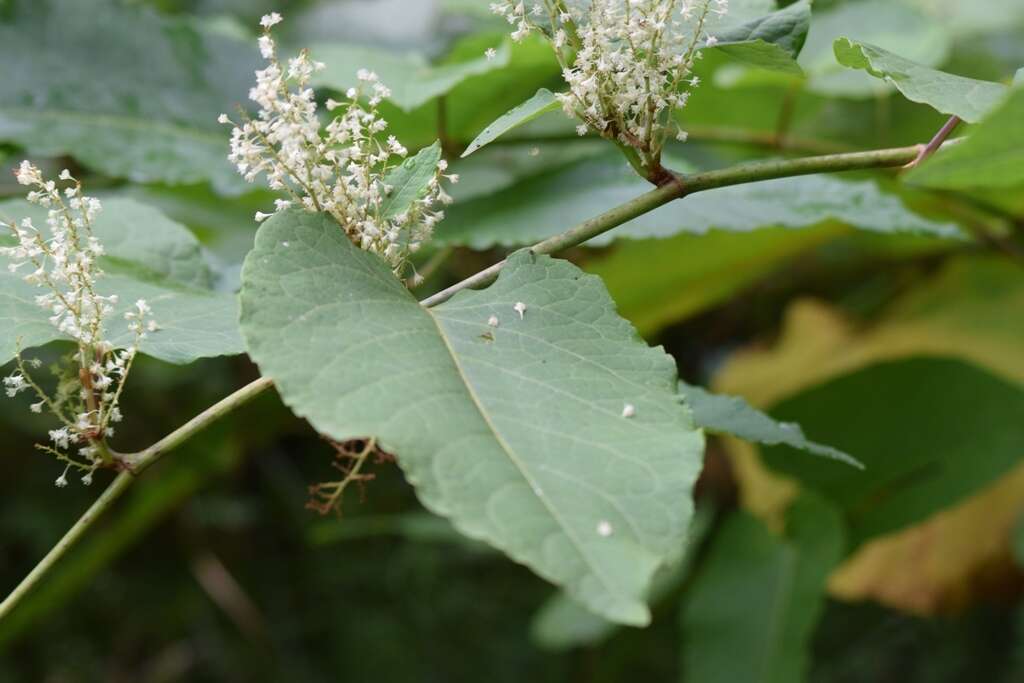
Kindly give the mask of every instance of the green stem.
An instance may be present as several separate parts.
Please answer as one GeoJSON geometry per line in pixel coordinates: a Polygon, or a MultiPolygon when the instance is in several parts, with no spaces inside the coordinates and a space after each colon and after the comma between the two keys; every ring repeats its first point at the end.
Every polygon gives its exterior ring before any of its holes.
{"type": "Polygon", "coordinates": [[[272,386],[272,382],[267,378],[260,378],[220,401],[144,451],[118,458],[130,469],[122,471],[89,508],[50,551],[0,605],[0,620],[6,617],[19,602],[79,540],[128,488],[137,476],[164,455],[223,416],[228,414],[272,386]]]}
{"type": "MultiPolygon", "coordinates": [[[[533,246],[531,250],[538,254],[549,254],[576,246],[674,200],[702,191],[735,185],[793,176],[902,166],[917,157],[921,146],[908,147],[842,154],[836,154],[790,160],[779,160],[752,162],[720,170],[679,176],[677,181],[664,185],[560,234],[547,239],[533,246]]],[[[463,289],[485,286],[495,279],[506,262],[503,260],[450,287],[435,294],[420,302],[425,306],[431,306],[444,302],[463,289]]]]}
{"type": "MultiPolygon", "coordinates": [[[[922,146],[784,160],[752,162],[721,170],[685,175],[533,246],[532,251],[537,254],[550,254],[578,245],[672,201],[702,191],[734,185],[793,176],[902,166],[917,158],[922,146]]],[[[86,512],[0,606],[0,619],[4,618],[27,593],[113,504],[137,476],[167,453],[220,418],[230,413],[272,386],[270,378],[260,378],[215,404],[167,436],[143,451],[117,457],[129,470],[121,473],[86,512]]],[[[442,303],[461,290],[487,285],[495,279],[505,264],[504,260],[456,284],[421,301],[427,307],[442,303]]]]}
{"type": "Polygon", "coordinates": [[[126,472],[121,472],[101,495],[46,555],[0,605],[0,620],[6,617],[19,602],[49,571],[66,553],[93,525],[97,520],[120,496],[132,484],[133,476],[126,472]]]}

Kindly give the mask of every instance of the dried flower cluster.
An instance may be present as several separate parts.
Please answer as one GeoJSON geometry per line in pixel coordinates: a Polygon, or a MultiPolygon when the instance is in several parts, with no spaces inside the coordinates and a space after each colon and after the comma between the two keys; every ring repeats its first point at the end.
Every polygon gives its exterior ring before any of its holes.
{"type": "Polygon", "coordinates": [[[565,112],[584,121],[577,129],[581,136],[591,131],[614,141],[637,156],[643,174],[657,180],[662,148],[670,133],[684,142],[687,136],[674,120],[673,112],[686,106],[691,91],[700,81],[692,72],[704,46],[712,46],[718,41],[706,31],[711,17],[726,14],[729,0],[591,0],[570,5],[563,0],[546,0],[529,4],[520,0],[504,0],[490,4],[491,10],[516,27],[511,36],[516,41],[537,30],[552,43],[570,91],[559,96],[565,112]]]}
{"type": "MultiPolygon", "coordinates": [[[[394,136],[384,136],[388,123],[380,117],[377,107],[390,93],[374,73],[362,69],[357,75],[358,86],[347,90],[345,102],[326,101],[328,111],[341,110],[327,125],[322,127],[310,78],[325,66],[312,60],[305,50],[284,65],[278,60],[271,28],[282,20],[275,12],[262,18],[263,33],[258,45],[269,66],[256,73],[257,83],[248,96],[260,107],[255,119],[243,113],[238,124],[222,113],[220,122],[234,124],[229,159],[250,183],[265,172],[270,188],[287,192],[289,199],[277,199],[275,213],[294,205],[332,215],[357,246],[381,255],[399,275],[404,271],[410,254],[418,250],[444,215],[439,206],[452,201],[441,186],[441,177],[457,182],[456,175],[443,176],[448,164],[441,159],[426,191],[401,210],[392,210],[385,203],[393,188],[387,182],[389,173],[409,153],[394,136]]],[[[257,222],[274,214],[256,213],[257,222]]]]}
{"type": "Polygon", "coordinates": [[[74,468],[84,471],[83,482],[89,484],[95,469],[111,461],[104,441],[115,433],[112,425],[122,419],[118,403],[140,341],[158,328],[144,299],[138,301],[123,315],[135,337],[132,347],[119,349],[107,339],[105,324],[119,303],[117,295],[102,296],[95,287],[102,273],[97,260],[104,252],[91,227],[102,206],[97,199],[83,195],[80,183],[65,169],[58,178],[67,183],[62,191],[55,181],[44,179],[39,169],[24,160],[16,171],[17,182],[30,188],[27,201],[47,209],[48,237],[27,217],[18,222],[0,221],[16,237],[17,245],[0,248],[0,255],[11,259],[8,268],[13,274],[29,270],[23,280],[47,291],[36,297],[36,303],[50,314],[50,321],[62,335],[76,341],[77,350],[52,368],[57,380],[55,393],[51,397],[29,372],[42,366],[39,360],[24,360],[19,350],[16,370],[2,381],[8,398],[27,391],[37,398],[30,408],[34,413],[51,412],[63,425],[49,432],[51,444],[37,446],[67,464],[56,484],[64,487],[68,470],[74,468]]]}

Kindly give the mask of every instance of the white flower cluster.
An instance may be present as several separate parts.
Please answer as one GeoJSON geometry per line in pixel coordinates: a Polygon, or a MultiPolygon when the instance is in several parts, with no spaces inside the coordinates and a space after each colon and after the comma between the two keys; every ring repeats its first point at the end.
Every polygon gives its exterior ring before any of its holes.
{"type": "Polygon", "coordinates": [[[96,291],[96,281],[103,275],[97,260],[104,252],[91,227],[102,206],[97,199],[83,195],[81,184],[65,169],[58,178],[67,184],[62,190],[55,181],[44,179],[39,169],[24,160],[15,172],[18,183],[32,188],[27,195],[27,201],[47,209],[48,237],[27,217],[18,222],[0,221],[16,237],[17,245],[0,248],[0,255],[9,258],[9,272],[18,273],[28,269],[23,281],[46,290],[34,300],[51,315],[49,320],[63,335],[77,342],[77,351],[57,373],[59,378],[56,394],[51,398],[33,378],[28,370],[40,367],[39,360],[25,360],[17,353],[17,370],[2,380],[8,398],[28,390],[38,399],[31,406],[32,412],[41,413],[45,407],[64,425],[48,433],[53,446],[39,446],[68,464],[56,484],[64,486],[68,469],[74,466],[86,472],[83,482],[90,483],[93,471],[110,459],[104,441],[115,433],[112,424],[123,419],[118,403],[139,342],[157,328],[147,302],[140,300],[124,315],[135,341],[129,349],[117,349],[106,337],[105,322],[114,312],[119,299],[116,295],[104,296],[96,291]]]}
{"type": "MultiPolygon", "coordinates": [[[[263,33],[258,45],[269,66],[256,72],[257,83],[248,96],[260,107],[256,119],[242,113],[238,125],[223,113],[218,120],[234,125],[229,159],[249,183],[265,172],[270,188],[287,192],[289,199],[277,199],[275,213],[294,205],[332,215],[357,246],[381,255],[399,275],[404,271],[410,254],[418,250],[444,215],[439,206],[452,201],[440,184],[443,176],[456,183],[455,175],[442,176],[448,165],[442,159],[425,193],[400,212],[385,211],[385,200],[394,189],[386,183],[388,174],[409,153],[394,136],[383,136],[388,124],[379,115],[377,106],[391,94],[374,73],[362,69],[357,73],[358,86],[347,90],[345,102],[326,101],[328,111],[341,110],[326,126],[322,126],[310,81],[313,74],[325,66],[311,60],[305,50],[284,65],[278,60],[270,29],[282,19],[276,12],[262,18],[263,33]]],[[[256,221],[262,221],[274,213],[256,213],[256,221]]]]}
{"type": "Polygon", "coordinates": [[[563,0],[546,0],[529,5],[521,0],[504,0],[490,4],[491,10],[516,27],[511,37],[517,42],[533,31],[541,32],[553,44],[570,90],[559,97],[566,113],[584,121],[577,129],[581,136],[591,131],[636,151],[643,166],[648,170],[660,169],[660,154],[668,135],[674,132],[684,142],[687,134],[676,124],[672,113],[686,106],[691,90],[700,83],[692,71],[701,54],[701,46],[712,46],[718,41],[706,31],[710,18],[727,13],[729,0],[591,0],[570,6],[563,0]]]}

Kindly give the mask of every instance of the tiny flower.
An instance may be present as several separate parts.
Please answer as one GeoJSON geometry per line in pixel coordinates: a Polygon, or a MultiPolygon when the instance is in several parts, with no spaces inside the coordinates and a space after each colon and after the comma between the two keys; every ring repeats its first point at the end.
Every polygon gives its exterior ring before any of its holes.
{"type": "Polygon", "coordinates": [[[500,325],[500,321],[496,315],[491,315],[488,320],[487,324],[491,327],[496,329],[500,325]]]}
{"type": "Polygon", "coordinates": [[[513,307],[515,311],[519,314],[521,320],[524,319],[525,312],[527,308],[526,304],[522,302],[517,302],[513,307]]]}
{"type": "Polygon", "coordinates": [[[226,113],[221,113],[218,117],[217,122],[223,124],[228,124],[232,122],[226,113]]]}
{"type": "Polygon", "coordinates": [[[87,474],[82,477],[81,481],[84,485],[89,486],[93,483],[93,470],[90,470],[87,474]]]}
{"type": "Polygon", "coordinates": [[[612,535],[614,530],[612,524],[606,520],[602,520],[598,522],[596,530],[598,534],[602,537],[609,537],[612,535]]]}
{"type": "MultiPolygon", "coordinates": [[[[274,202],[277,211],[293,206],[330,214],[353,243],[384,258],[400,277],[409,266],[410,256],[431,238],[435,226],[444,216],[440,207],[452,201],[441,185],[442,178],[456,183],[457,175],[443,176],[447,164],[440,163],[424,194],[413,199],[407,209],[394,216],[385,212],[385,199],[392,190],[384,181],[400,160],[407,157],[410,151],[393,135],[385,135],[388,125],[376,109],[392,93],[373,71],[360,68],[356,73],[357,84],[346,91],[344,100],[327,99],[326,108],[333,115],[321,118],[311,81],[313,74],[326,66],[310,58],[305,51],[283,63],[278,58],[269,29],[282,20],[276,12],[263,18],[264,35],[259,39],[260,51],[269,64],[256,73],[256,83],[248,95],[258,105],[258,114],[233,125],[229,159],[248,183],[265,174],[269,188],[289,195],[274,202]]],[[[260,223],[274,214],[257,211],[253,217],[260,223]]]]}
{"type": "Polygon", "coordinates": [[[623,418],[633,418],[636,414],[636,408],[633,404],[627,403],[623,406],[622,415],[623,418]]]}
{"type": "Polygon", "coordinates": [[[63,488],[68,485],[68,481],[66,476],[67,472],[66,468],[64,472],[56,479],[54,483],[57,488],[63,488]]]}
{"type": "Polygon", "coordinates": [[[271,13],[263,16],[260,21],[260,24],[263,28],[268,29],[274,26],[282,21],[282,16],[276,12],[271,12],[271,13]]]}
{"type": "Polygon", "coordinates": [[[497,52],[495,48],[491,47],[486,49],[485,54],[486,60],[490,61],[496,58],[497,52]]]}

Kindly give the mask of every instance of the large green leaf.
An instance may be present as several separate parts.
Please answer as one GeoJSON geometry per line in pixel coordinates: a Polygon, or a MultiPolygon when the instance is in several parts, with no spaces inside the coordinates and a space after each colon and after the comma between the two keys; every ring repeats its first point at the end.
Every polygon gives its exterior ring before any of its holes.
{"type": "Polygon", "coordinates": [[[12,65],[0,80],[0,139],[24,147],[30,154],[54,156],[68,154],[93,169],[109,175],[145,182],[190,183],[212,180],[221,190],[236,190],[245,186],[226,159],[228,133],[216,120],[219,113],[233,111],[246,97],[257,62],[256,47],[200,27],[191,19],[166,17],[142,7],[129,7],[107,0],[15,0],[0,17],[0,61],[12,65]]]}
{"type": "Polygon", "coordinates": [[[773,291],[822,272],[843,278],[836,265],[847,273],[867,267],[877,268],[883,262],[896,264],[961,247],[958,241],[908,234],[895,235],[853,230],[833,220],[807,229],[765,228],[746,233],[713,230],[704,235],[682,234],[665,239],[623,240],[586,262],[586,270],[603,278],[622,316],[631,321],[646,338],[651,338],[668,326],[684,321],[729,301],[744,302],[747,309],[757,309],[749,302],[761,300],[758,288],[765,284],[773,291]]]}
{"type": "Polygon", "coordinates": [[[682,234],[664,239],[622,240],[605,255],[587,262],[586,269],[604,280],[621,314],[635,325],[642,335],[649,337],[668,325],[700,313],[729,299],[754,283],[783,267],[787,261],[846,232],[843,226],[825,225],[805,230],[766,227],[746,234],[713,230],[704,235],[682,234]]]}
{"type": "Polygon", "coordinates": [[[1018,86],[1012,90],[1007,100],[971,131],[968,138],[950,149],[942,150],[907,176],[909,181],[932,187],[948,189],[991,188],[1007,188],[1024,185],[1024,86],[1018,86]]]}
{"type": "MultiPolygon", "coordinates": [[[[563,592],[558,592],[546,602],[536,614],[531,625],[531,636],[542,648],[558,651],[581,646],[594,645],[605,640],[618,630],[619,626],[591,612],[563,592]]],[[[664,568],[654,576],[649,593],[648,603],[655,605],[667,599],[683,582],[690,574],[699,550],[705,538],[711,530],[716,516],[716,505],[705,501],[697,505],[688,533],[686,552],[680,562],[664,568]]]]}
{"type": "MultiPolygon", "coordinates": [[[[217,274],[212,270],[198,241],[188,230],[151,208],[128,199],[112,199],[104,201],[104,209],[95,222],[94,231],[108,252],[100,261],[106,274],[98,281],[97,290],[103,295],[118,294],[124,307],[141,298],[149,302],[161,330],[150,334],[140,347],[143,353],[174,363],[188,363],[198,358],[242,353],[243,347],[237,324],[238,308],[236,295],[216,290],[217,274]]],[[[35,298],[42,292],[5,268],[0,272],[0,364],[14,357],[18,343],[27,348],[64,338],[48,320],[49,313],[35,304],[35,298]]],[[[45,229],[46,210],[19,200],[0,203],[0,215],[15,219],[31,217],[36,226],[45,229]]],[[[114,316],[107,327],[111,341],[124,347],[134,342],[122,317],[114,316]]]]}
{"type": "Polygon", "coordinates": [[[942,113],[958,116],[962,120],[972,123],[979,120],[1000,103],[1007,93],[1007,88],[1001,84],[962,77],[929,68],[872,45],[841,38],[834,43],[835,54],[839,63],[849,68],[862,70],[893,85],[906,97],[915,102],[927,104],[942,113]]]}
{"type": "Polygon", "coordinates": [[[860,473],[817,460],[797,460],[789,447],[775,446],[764,449],[767,464],[794,477],[838,506],[844,515],[854,543],[904,527],[953,504],[987,484],[1020,463],[1024,450],[1024,388],[996,377],[975,366],[946,358],[924,357],[878,364],[852,373],[806,391],[776,406],[771,413],[777,418],[810,426],[827,440],[862,459],[867,469],[860,473]]]}
{"type": "Polygon", "coordinates": [[[362,68],[374,71],[391,92],[389,100],[405,111],[410,111],[438,97],[446,94],[469,78],[509,66],[511,50],[506,40],[497,50],[494,58],[488,60],[481,51],[477,59],[454,63],[432,65],[420,54],[397,55],[392,52],[363,46],[334,43],[314,44],[310,49],[311,54],[327,66],[313,76],[313,84],[318,87],[329,87],[342,92],[357,84],[356,72],[362,68]]]}
{"type": "Polygon", "coordinates": [[[718,50],[739,61],[761,68],[799,74],[803,72],[796,60],[806,40],[811,18],[811,0],[799,0],[786,8],[723,30],[715,35],[719,42],[714,49],[718,50]]]}
{"type": "MultiPolygon", "coordinates": [[[[873,181],[846,181],[822,175],[772,180],[705,191],[667,205],[627,223],[612,233],[593,240],[589,244],[604,244],[617,237],[666,237],[685,232],[703,234],[714,228],[742,232],[770,226],[803,228],[832,218],[862,229],[883,232],[905,231],[951,237],[960,234],[954,225],[927,220],[908,210],[897,197],[883,193],[873,181]]],[[[616,156],[588,160],[527,179],[491,195],[452,205],[435,239],[448,244],[487,248],[497,245],[527,245],[543,239],[645,193],[651,188],[616,156]]]]}
{"type": "Polygon", "coordinates": [[[682,623],[684,681],[688,683],[793,683],[803,680],[809,663],[810,638],[824,607],[825,579],[843,554],[843,531],[839,515],[826,503],[809,496],[797,500],[787,513],[785,536],[776,538],[761,522],[744,512],[734,513],[718,532],[683,602],[682,623]]]}
{"type": "Polygon", "coordinates": [[[466,291],[432,310],[421,307],[378,257],[355,248],[330,219],[299,211],[277,215],[262,226],[243,270],[242,325],[250,353],[293,411],[336,440],[377,437],[381,446],[395,454],[424,504],[469,536],[485,540],[562,587],[590,609],[614,621],[643,625],[650,617],[642,600],[654,570],[680,554],[692,510],[690,492],[700,466],[704,440],[675,394],[675,364],[669,356],[642,343],[630,325],[617,316],[602,283],[566,262],[522,252],[513,255],[496,283],[483,291],[466,291]],[[623,417],[625,404],[635,405],[635,417],[623,417]]]}
{"type": "Polygon", "coordinates": [[[810,78],[809,88],[824,95],[863,98],[875,96],[888,90],[888,86],[864,74],[847,69],[836,62],[833,47],[834,41],[844,36],[895,51],[912,61],[927,67],[938,67],[950,53],[950,39],[944,23],[932,18],[903,2],[888,0],[865,0],[858,2],[849,2],[815,13],[808,39],[799,61],[810,78]]]}
{"type": "Polygon", "coordinates": [[[747,441],[769,445],[783,444],[808,453],[835,460],[863,469],[863,465],[857,459],[837,449],[811,441],[804,434],[799,424],[779,421],[752,406],[741,397],[714,394],[701,387],[680,382],[680,392],[693,412],[695,424],[708,431],[736,436],[747,441]]]}

